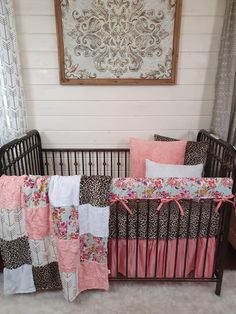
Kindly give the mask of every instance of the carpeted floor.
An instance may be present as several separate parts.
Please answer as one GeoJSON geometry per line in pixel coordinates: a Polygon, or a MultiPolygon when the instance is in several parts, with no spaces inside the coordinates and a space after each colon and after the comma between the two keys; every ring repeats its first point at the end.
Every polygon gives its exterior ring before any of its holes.
{"type": "Polygon", "coordinates": [[[221,297],[217,297],[214,293],[215,285],[210,283],[197,284],[189,283],[180,284],[151,282],[141,283],[111,283],[109,292],[95,291],[90,291],[82,293],[74,303],[67,303],[63,298],[61,291],[39,293],[31,295],[22,295],[7,297],[3,297],[3,277],[0,273],[0,314],[75,314],[116,314],[120,313],[125,314],[173,314],[232,314],[236,314],[236,271],[225,271],[222,293],[221,297]]]}

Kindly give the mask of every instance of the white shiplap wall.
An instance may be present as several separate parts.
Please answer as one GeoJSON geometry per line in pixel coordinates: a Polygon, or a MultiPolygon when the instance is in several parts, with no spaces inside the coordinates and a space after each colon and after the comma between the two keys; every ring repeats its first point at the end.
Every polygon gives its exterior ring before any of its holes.
{"type": "Polygon", "coordinates": [[[166,135],[190,139],[201,128],[209,128],[214,99],[214,87],[219,46],[226,0],[183,0],[183,4],[179,62],[178,67],[178,84],[174,86],[63,86],[59,85],[56,32],[53,0],[14,0],[15,6],[18,35],[25,88],[25,95],[27,107],[29,128],[36,128],[42,133],[44,147],[123,147],[128,145],[128,140],[130,136],[152,139],[154,131],[166,135]]]}

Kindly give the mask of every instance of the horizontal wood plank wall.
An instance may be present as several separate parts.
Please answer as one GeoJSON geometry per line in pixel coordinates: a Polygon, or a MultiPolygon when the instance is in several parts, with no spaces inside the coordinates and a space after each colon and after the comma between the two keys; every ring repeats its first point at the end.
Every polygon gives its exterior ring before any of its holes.
{"type": "Polygon", "coordinates": [[[59,81],[54,4],[54,0],[14,0],[19,43],[27,108],[29,129],[36,128],[41,132],[44,147],[127,147],[129,137],[138,137],[148,139],[152,139],[154,132],[180,138],[192,139],[200,128],[209,128],[214,100],[214,88],[220,39],[223,22],[226,0],[183,0],[183,5],[177,86],[60,86],[59,81]]]}

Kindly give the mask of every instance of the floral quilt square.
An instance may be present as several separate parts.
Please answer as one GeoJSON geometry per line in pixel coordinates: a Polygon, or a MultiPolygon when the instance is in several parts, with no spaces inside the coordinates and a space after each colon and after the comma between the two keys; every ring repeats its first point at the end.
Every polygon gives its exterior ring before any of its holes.
{"type": "Polygon", "coordinates": [[[79,239],[79,229],[78,214],[78,210],[73,206],[69,206],[67,207],[52,207],[51,212],[52,210],[52,218],[53,222],[54,232],[59,239],[70,240],[74,239],[79,239]]]}
{"type": "Polygon", "coordinates": [[[92,234],[88,233],[89,234],[84,234],[80,236],[80,261],[83,262],[88,262],[107,263],[107,237],[101,237],[93,236],[92,234]]]}

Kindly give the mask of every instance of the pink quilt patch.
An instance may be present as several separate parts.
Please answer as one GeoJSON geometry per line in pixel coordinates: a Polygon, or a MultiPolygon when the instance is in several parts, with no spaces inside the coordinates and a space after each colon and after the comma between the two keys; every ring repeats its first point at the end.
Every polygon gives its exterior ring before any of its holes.
{"type": "Polygon", "coordinates": [[[69,273],[75,272],[78,270],[80,263],[80,244],[79,240],[67,240],[59,239],[55,237],[58,256],[58,260],[59,268],[60,272],[64,272],[69,273]]]}
{"type": "Polygon", "coordinates": [[[44,238],[52,234],[52,226],[50,210],[49,206],[48,189],[48,176],[27,176],[23,182],[22,191],[22,199],[25,212],[26,229],[29,239],[35,240],[39,240],[44,238]]]}
{"type": "Polygon", "coordinates": [[[21,190],[22,184],[26,176],[16,177],[18,176],[6,176],[4,175],[0,177],[0,192],[1,190],[0,197],[0,208],[3,209],[13,210],[18,209],[21,207],[21,190]]]}
{"type": "Polygon", "coordinates": [[[34,240],[39,240],[44,238],[48,236],[52,233],[52,231],[49,206],[44,206],[46,207],[38,208],[33,208],[25,207],[25,213],[26,229],[29,239],[34,240]]]}
{"type": "Polygon", "coordinates": [[[82,291],[90,289],[99,289],[108,290],[109,286],[108,277],[108,272],[107,265],[94,262],[86,262],[80,264],[79,276],[78,285],[79,291],[82,291]]]}

